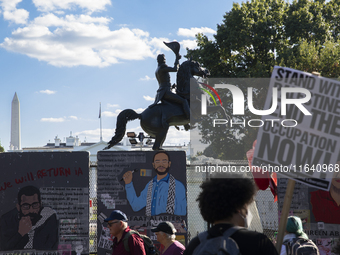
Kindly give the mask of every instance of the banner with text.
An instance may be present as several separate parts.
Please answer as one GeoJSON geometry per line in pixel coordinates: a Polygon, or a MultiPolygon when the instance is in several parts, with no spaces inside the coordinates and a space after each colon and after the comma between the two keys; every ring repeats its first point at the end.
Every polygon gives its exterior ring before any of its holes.
{"type": "Polygon", "coordinates": [[[264,109],[269,109],[274,105],[278,105],[274,112],[268,115],[262,116],[262,121],[266,122],[259,130],[252,164],[270,172],[278,172],[286,177],[295,179],[308,185],[325,190],[329,190],[330,186],[329,178],[332,178],[334,173],[339,173],[339,165],[337,164],[340,148],[340,144],[339,140],[340,134],[340,81],[335,80],[288,68],[275,66],[271,78],[264,109]]]}
{"type": "Polygon", "coordinates": [[[0,254],[70,254],[89,254],[89,152],[83,152],[11,152],[9,153],[0,153],[0,170],[1,174],[0,189],[0,254]]]}

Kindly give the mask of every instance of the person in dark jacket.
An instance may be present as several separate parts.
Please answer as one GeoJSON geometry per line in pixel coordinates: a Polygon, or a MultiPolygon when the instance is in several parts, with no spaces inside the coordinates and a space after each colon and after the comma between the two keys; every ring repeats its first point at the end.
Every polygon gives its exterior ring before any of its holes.
{"type": "Polygon", "coordinates": [[[144,246],[144,242],[142,238],[137,234],[131,234],[128,238],[128,246],[129,252],[125,247],[124,242],[124,238],[131,230],[128,225],[127,220],[128,222],[127,216],[122,211],[118,210],[113,210],[110,215],[110,217],[103,220],[108,223],[108,226],[110,230],[110,234],[114,237],[113,242],[113,251],[112,255],[146,255],[144,246]]]}
{"type": "MultiPolygon", "coordinates": [[[[243,227],[230,236],[237,244],[242,255],[277,255],[278,253],[273,244],[264,234],[248,230],[247,229],[251,222],[252,216],[248,210],[248,206],[253,200],[256,191],[254,181],[248,178],[241,178],[238,176],[232,175],[228,175],[228,178],[213,178],[205,182],[201,186],[202,190],[197,199],[202,217],[206,221],[213,226],[208,231],[208,239],[220,236],[227,230],[233,226],[243,227]]],[[[191,255],[199,245],[200,241],[198,237],[195,237],[188,245],[183,255],[191,255]]]]}

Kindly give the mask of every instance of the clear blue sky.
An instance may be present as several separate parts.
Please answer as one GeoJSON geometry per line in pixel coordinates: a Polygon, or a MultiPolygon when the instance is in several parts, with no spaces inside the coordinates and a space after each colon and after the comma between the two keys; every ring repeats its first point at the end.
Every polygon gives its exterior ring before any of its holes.
{"type": "MultiPolygon", "coordinates": [[[[162,42],[176,40],[181,43],[181,54],[186,55],[186,47],[192,48],[196,47],[194,34],[201,31],[210,37],[215,33],[218,24],[222,23],[223,15],[232,8],[232,1],[214,0],[178,1],[96,0],[0,0],[0,82],[1,86],[0,101],[0,138],[2,146],[8,151],[10,142],[11,102],[16,91],[20,102],[21,114],[21,147],[43,146],[57,135],[63,141],[68,135],[78,136],[81,141],[98,142],[100,138],[99,103],[102,107],[103,141],[109,141],[114,132],[117,114],[121,110],[129,108],[142,110],[152,103],[158,86],[154,76],[157,54],[165,53],[169,66],[174,62],[174,53],[165,47],[162,42]]],[[[189,141],[189,133],[171,128],[166,143],[177,144],[189,141]]],[[[127,131],[140,132],[139,120],[128,123],[127,131]]]]}

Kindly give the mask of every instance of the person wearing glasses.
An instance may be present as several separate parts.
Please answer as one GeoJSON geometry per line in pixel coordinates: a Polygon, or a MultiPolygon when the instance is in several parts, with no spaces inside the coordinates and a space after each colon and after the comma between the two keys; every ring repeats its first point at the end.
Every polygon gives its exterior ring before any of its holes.
{"type": "Polygon", "coordinates": [[[159,151],[154,154],[152,166],[157,174],[146,186],[139,196],[137,196],[132,182],[133,176],[132,171],[128,171],[122,176],[125,183],[126,196],[133,210],[134,211],[138,211],[145,207],[146,209],[146,216],[151,216],[158,215],[163,213],[177,215],[181,216],[186,215],[187,211],[186,190],[183,184],[177,180],[169,173],[171,162],[168,153],[163,151],[159,151]]]}
{"type": "Polygon", "coordinates": [[[130,229],[127,222],[128,220],[126,214],[119,210],[113,210],[110,215],[111,216],[107,218],[103,221],[107,222],[110,233],[114,238],[112,247],[113,251],[112,255],[129,255],[127,254],[136,255],[146,255],[144,247],[144,242],[142,238],[138,234],[130,233],[130,229]],[[127,250],[124,243],[124,238],[127,234],[131,235],[127,237],[128,251],[127,250]]]}
{"type": "Polygon", "coordinates": [[[52,209],[48,207],[42,207],[41,200],[40,190],[34,186],[25,186],[19,190],[17,200],[17,207],[2,215],[0,219],[0,251],[32,249],[39,250],[57,250],[58,246],[58,232],[59,224],[57,218],[56,212],[52,209]]]}

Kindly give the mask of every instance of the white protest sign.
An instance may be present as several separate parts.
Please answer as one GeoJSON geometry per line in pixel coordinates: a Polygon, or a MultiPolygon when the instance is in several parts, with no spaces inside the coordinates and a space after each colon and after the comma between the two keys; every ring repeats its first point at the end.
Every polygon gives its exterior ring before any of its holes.
{"type": "Polygon", "coordinates": [[[265,124],[259,129],[252,165],[260,167],[266,171],[281,173],[286,177],[291,178],[317,188],[329,190],[330,185],[329,178],[332,178],[334,172],[339,172],[339,165],[336,164],[340,149],[340,82],[335,80],[288,68],[275,66],[271,77],[264,109],[270,109],[274,99],[273,94],[277,87],[278,106],[274,112],[270,115],[262,116],[262,120],[265,124]],[[286,107],[286,109],[281,109],[281,107],[286,107]]]}

